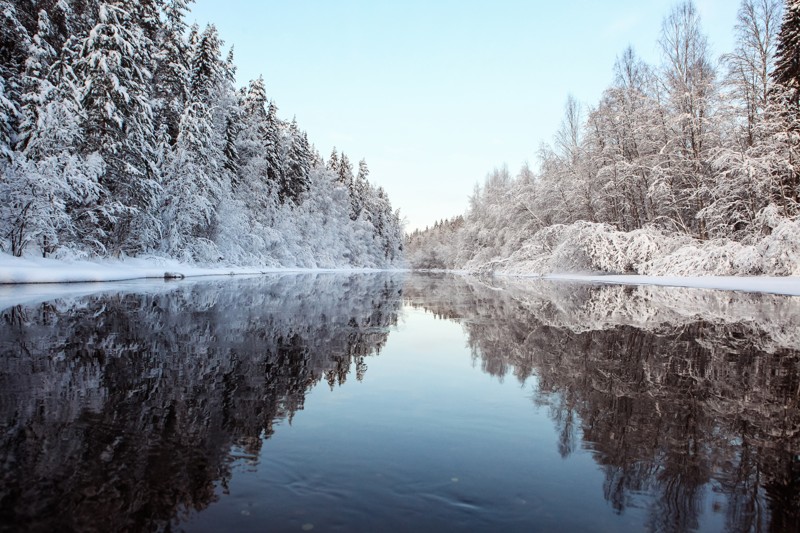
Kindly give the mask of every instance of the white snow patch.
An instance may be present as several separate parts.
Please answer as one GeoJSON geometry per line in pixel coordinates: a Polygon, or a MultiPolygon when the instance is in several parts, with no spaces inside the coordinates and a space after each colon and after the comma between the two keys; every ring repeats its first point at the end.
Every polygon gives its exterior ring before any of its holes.
{"type": "Polygon", "coordinates": [[[145,258],[104,259],[72,261],[27,257],[19,258],[0,252],[0,284],[70,283],[123,281],[141,279],[180,279],[184,277],[260,274],[287,272],[373,272],[377,269],[312,269],[247,266],[219,266],[205,267],[185,264],[178,261],[152,257],[145,258]]]}

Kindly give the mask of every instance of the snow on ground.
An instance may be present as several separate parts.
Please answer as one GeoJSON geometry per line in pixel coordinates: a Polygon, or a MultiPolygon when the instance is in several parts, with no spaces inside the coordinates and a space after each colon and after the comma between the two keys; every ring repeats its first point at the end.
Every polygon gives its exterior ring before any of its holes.
{"type": "MultiPolygon", "coordinates": [[[[177,261],[154,257],[146,258],[104,259],[77,261],[66,261],[33,257],[17,258],[0,252],[0,284],[66,283],[119,281],[154,278],[210,276],[276,273],[281,272],[329,272],[333,269],[313,269],[227,266],[205,267],[184,264],[177,261]]],[[[352,271],[373,271],[370,269],[352,269],[352,271]]]]}
{"type": "Polygon", "coordinates": [[[89,261],[66,261],[43,258],[18,258],[5,254],[0,254],[0,284],[59,283],[119,281],[150,278],[164,278],[167,273],[173,274],[178,273],[186,277],[193,276],[240,274],[257,274],[267,271],[259,268],[229,267],[206,268],[181,264],[177,262],[160,258],[126,258],[122,260],[100,259],[89,261]]]}
{"type": "Polygon", "coordinates": [[[136,258],[69,261],[32,257],[18,258],[0,252],[0,310],[15,305],[37,303],[60,297],[86,295],[104,291],[125,292],[143,292],[168,290],[172,287],[171,283],[154,284],[152,280],[163,280],[185,277],[276,274],[342,272],[375,272],[375,269],[314,269],[247,267],[205,267],[183,264],[176,261],[160,258],[136,258]]]}
{"type": "MultiPolygon", "coordinates": [[[[27,257],[19,258],[0,253],[0,308],[24,301],[43,301],[48,297],[57,297],[63,294],[77,294],[97,292],[98,287],[91,282],[114,282],[109,289],[150,290],[146,284],[133,280],[154,279],[164,279],[166,273],[180,274],[186,277],[303,272],[333,272],[334,270],[316,269],[245,267],[203,267],[185,264],[161,258],[136,258],[71,261],[27,257]],[[62,284],[68,282],[71,286],[41,285],[37,284],[62,284]]],[[[542,276],[535,274],[497,274],[503,276],[519,278],[537,278],[594,283],[671,286],[693,288],[745,291],[800,296],[800,277],[736,276],[668,276],[551,274],[542,276]]],[[[346,272],[375,272],[371,269],[350,269],[346,272]]]]}

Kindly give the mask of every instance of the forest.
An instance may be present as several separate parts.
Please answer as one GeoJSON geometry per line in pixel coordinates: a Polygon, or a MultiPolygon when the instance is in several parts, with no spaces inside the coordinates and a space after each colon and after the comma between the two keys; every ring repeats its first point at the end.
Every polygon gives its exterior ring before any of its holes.
{"type": "Polygon", "coordinates": [[[400,261],[403,244],[401,219],[384,190],[368,182],[369,168],[363,159],[356,165],[334,148],[326,163],[295,120],[281,119],[261,77],[237,89],[233,49],[227,50],[215,27],[188,26],[185,18],[191,0],[0,0],[0,251],[16,256],[37,256],[64,259],[135,256],[172,258],[190,263],[312,267],[385,267],[400,261]]]}
{"type": "Polygon", "coordinates": [[[718,58],[713,56],[696,7],[691,1],[676,4],[663,20],[658,42],[660,64],[646,64],[631,47],[621,52],[613,68],[613,81],[595,105],[587,106],[568,96],[561,125],[551,143],[539,147],[537,168],[526,165],[513,177],[506,166],[493,170],[471,196],[466,213],[410,234],[406,241],[407,258],[414,267],[424,269],[456,269],[513,274],[546,274],[556,272],[597,272],[660,275],[800,275],[800,165],[800,0],[741,0],[737,18],[734,49],[718,58]]]}

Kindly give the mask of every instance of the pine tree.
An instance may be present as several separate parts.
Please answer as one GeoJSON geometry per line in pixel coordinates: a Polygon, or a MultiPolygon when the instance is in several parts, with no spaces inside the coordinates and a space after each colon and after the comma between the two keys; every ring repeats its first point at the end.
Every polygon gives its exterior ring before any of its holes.
{"type": "Polygon", "coordinates": [[[234,86],[236,82],[236,76],[237,68],[234,61],[234,48],[232,45],[229,50],[225,61],[223,67],[225,80],[232,86],[234,86]]]}
{"type": "Polygon", "coordinates": [[[236,142],[239,132],[241,128],[240,123],[240,112],[236,109],[231,111],[226,119],[224,135],[224,167],[230,172],[231,178],[235,185],[238,180],[238,174],[240,167],[240,159],[238,149],[236,142]]]}
{"type": "Polygon", "coordinates": [[[235,149],[238,165],[238,169],[234,178],[234,204],[245,210],[246,223],[250,231],[254,231],[258,228],[268,228],[271,224],[277,203],[277,192],[269,178],[269,163],[267,159],[266,141],[267,121],[267,100],[263,77],[251,80],[245,91],[241,91],[238,101],[238,109],[235,124],[236,132],[235,149]]]}
{"type": "Polygon", "coordinates": [[[348,157],[346,154],[342,153],[337,169],[337,176],[338,182],[346,187],[350,191],[352,190],[353,180],[353,169],[348,157]]]}
{"type": "Polygon", "coordinates": [[[784,147],[775,153],[788,155],[772,180],[780,184],[775,195],[776,201],[787,214],[796,214],[800,200],[800,170],[798,160],[798,152],[800,152],[800,110],[800,0],[787,0],[782,23],[777,42],[775,64],[773,78],[777,84],[772,100],[781,110],[779,123],[773,126],[775,139],[784,147]]]}
{"type": "Polygon", "coordinates": [[[235,141],[232,146],[226,148],[226,152],[240,169],[237,173],[236,181],[259,179],[266,182],[267,176],[263,135],[266,128],[267,115],[266,111],[267,99],[263,79],[260,77],[250,81],[246,90],[242,91],[238,99],[238,106],[235,116],[230,117],[230,124],[226,131],[226,145],[233,137],[235,141]],[[243,175],[242,168],[248,166],[249,170],[243,175]]]}
{"type": "Polygon", "coordinates": [[[37,128],[39,110],[47,101],[50,93],[54,88],[49,79],[49,73],[57,58],[57,54],[50,43],[52,39],[54,30],[48,15],[43,9],[39,14],[37,33],[32,37],[28,57],[25,63],[25,71],[22,77],[22,120],[19,126],[19,148],[24,149],[27,141],[37,128]]]}
{"type": "Polygon", "coordinates": [[[266,112],[267,98],[263,78],[261,77],[250,81],[242,106],[244,113],[259,122],[266,120],[266,112]]]}
{"type": "Polygon", "coordinates": [[[365,159],[361,159],[359,163],[358,171],[352,185],[351,192],[351,218],[355,220],[364,213],[366,219],[372,221],[372,214],[368,208],[369,203],[368,199],[371,193],[370,186],[367,179],[369,175],[369,170],[365,159]]]}
{"type": "Polygon", "coordinates": [[[126,0],[123,4],[123,6],[137,23],[150,43],[156,43],[162,28],[161,13],[165,7],[165,0],[126,0]]]}

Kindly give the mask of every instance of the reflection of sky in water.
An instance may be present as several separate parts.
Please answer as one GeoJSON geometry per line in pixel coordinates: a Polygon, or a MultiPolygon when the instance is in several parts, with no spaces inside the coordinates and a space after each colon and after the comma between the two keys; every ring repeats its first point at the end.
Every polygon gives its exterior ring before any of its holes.
{"type": "Polygon", "coordinates": [[[472,362],[460,324],[436,319],[426,312],[406,307],[400,329],[393,334],[379,357],[368,359],[369,368],[362,383],[349,383],[332,391],[325,382],[317,385],[306,398],[305,409],[296,415],[291,427],[281,427],[262,449],[257,473],[241,468],[230,483],[231,499],[212,507],[189,525],[201,525],[218,516],[220,527],[233,513],[231,507],[246,509],[235,528],[246,527],[255,517],[278,523],[298,512],[301,522],[315,524],[315,529],[359,523],[358,529],[401,530],[418,527],[488,531],[498,527],[522,530],[533,523],[549,530],[558,526],[613,530],[627,521],[609,513],[602,497],[602,476],[587,453],[579,453],[566,462],[559,456],[547,410],[536,408],[531,401],[531,386],[486,375],[472,362]]]}
{"type": "Polygon", "coordinates": [[[593,531],[745,530],[770,523],[778,530],[796,522],[798,494],[797,436],[784,432],[797,425],[799,299],[684,289],[609,287],[552,283],[488,283],[456,277],[294,275],[234,280],[210,280],[156,288],[119,287],[125,294],[85,297],[63,295],[60,302],[6,309],[0,341],[0,415],[6,435],[0,438],[0,529],[34,511],[47,527],[80,519],[146,530],[171,519],[190,531],[336,530],[593,531]]]}

